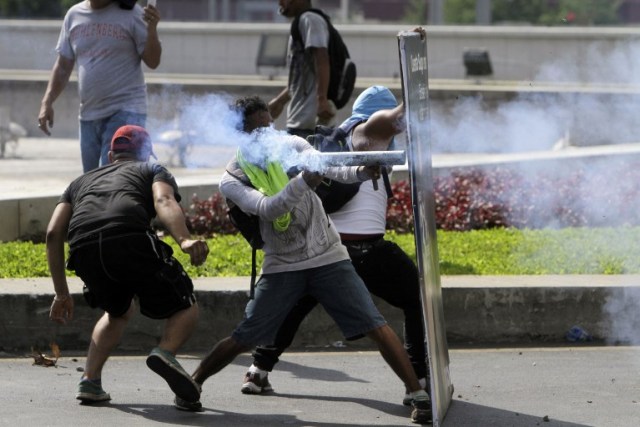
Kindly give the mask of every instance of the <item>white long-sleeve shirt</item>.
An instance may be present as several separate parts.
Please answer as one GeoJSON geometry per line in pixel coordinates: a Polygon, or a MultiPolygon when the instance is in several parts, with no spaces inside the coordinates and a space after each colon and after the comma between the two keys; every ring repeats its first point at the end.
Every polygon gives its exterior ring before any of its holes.
{"type": "MultiPolygon", "coordinates": [[[[341,244],[339,235],[334,225],[325,212],[321,201],[312,188],[307,185],[301,174],[294,176],[280,192],[273,196],[268,196],[237,179],[226,171],[222,177],[219,186],[221,193],[245,212],[260,216],[260,228],[264,244],[263,250],[265,255],[262,267],[262,273],[273,273],[287,271],[295,271],[317,267],[348,259],[346,248],[341,244]],[[291,213],[291,221],[286,231],[275,231],[272,221],[287,212],[291,213]]],[[[347,183],[360,181],[357,175],[357,167],[334,167],[322,172],[326,177],[347,183]]],[[[297,137],[293,143],[298,151],[314,150],[307,142],[297,137]]]]}

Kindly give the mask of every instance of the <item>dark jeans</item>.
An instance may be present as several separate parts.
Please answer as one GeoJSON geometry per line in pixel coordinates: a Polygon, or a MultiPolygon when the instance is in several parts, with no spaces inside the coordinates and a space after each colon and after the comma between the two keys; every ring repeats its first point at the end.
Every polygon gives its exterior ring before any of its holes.
{"type": "MultiPolygon", "coordinates": [[[[428,377],[424,325],[418,271],[412,260],[396,244],[380,238],[375,241],[355,242],[342,242],[347,246],[353,265],[371,293],[383,299],[393,306],[402,309],[404,313],[404,341],[410,360],[418,378],[428,377]]],[[[270,372],[286,348],[290,346],[301,323],[308,313],[318,304],[312,296],[305,296],[299,300],[287,316],[278,331],[273,345],[257,347],[253,354],[255,366],[270,372]]]]}

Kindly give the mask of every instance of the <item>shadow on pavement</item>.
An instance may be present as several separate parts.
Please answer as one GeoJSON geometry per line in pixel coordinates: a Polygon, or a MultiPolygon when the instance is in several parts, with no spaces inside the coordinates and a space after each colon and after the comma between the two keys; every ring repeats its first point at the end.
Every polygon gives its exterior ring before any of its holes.
{"type": "MultiPolygon", "coordinates": [[[[322,427],[327,426],[344,427],[362,424],[356,423],[333,423],[311,422],[298,419],[295,415],[283,414],[256,414],[250,415],[243,413],[232,412],[203,407],[204,412],[197,413],[181,411],[167,405],[139,405],[113,404],[108,407],[136,416],[140,416],[152,421],[169,425],[206,426],[216,425],[216,427],[253,425],[262,427],[288,425],[286,426],[322,427]]],[[[302,398],[321,399],[326,397],[320,396],[306,397],[302,398]]],[[[298,399],[302,396],[292,396],[298,399]]]]}
{"type": "Polygon", "coordinates": [[[448,410],[446,417],[442,423],[442,427],[473,427],[484,426],[499,427],[532,426],[567,427],[590,427],[584,424],[580,424],[558,420],[551,418],[545,420],[544,415],[540,416],[535,416],[502,409],[485,406],[458,400],[453,400],[448,410]]]}
{"type": "MultiPolygon", "coordinates": [[[[280,361],[273,370],[276,371],[286,371],[291,373],[294,377],[332,382],[354,382],[367,383],[371,382],[362,379],[353,377],[346,372],[336,370],[303,365],[286,361],[280,361]]],[[[245,366],[249,367],[251,362],[245,366]]]]}

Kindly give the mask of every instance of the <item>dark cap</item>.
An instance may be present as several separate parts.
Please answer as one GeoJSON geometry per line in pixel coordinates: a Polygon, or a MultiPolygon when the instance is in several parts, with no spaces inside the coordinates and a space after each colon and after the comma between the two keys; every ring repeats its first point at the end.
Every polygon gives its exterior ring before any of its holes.
{"type": "Polygon", "coordinates": [[[136,158],[141,159],[147,159],[149,155],[157,159],[157,158],[153,152],[152,147],[151,139],[147,131],[142,127],[134,125],[125,125],[118,129],[113,136],[111,143],[111,150],[114,154],[125,153],[130,153],[135,154],[136,158]]]}

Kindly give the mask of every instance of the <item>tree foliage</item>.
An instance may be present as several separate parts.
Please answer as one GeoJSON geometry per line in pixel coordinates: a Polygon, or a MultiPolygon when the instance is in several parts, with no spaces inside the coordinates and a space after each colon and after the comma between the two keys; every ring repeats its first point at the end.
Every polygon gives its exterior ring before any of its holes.
{"type": "Polygon", "coordinates": [[[476,0],[449,0],[444,3],[444,19],[446,24],[473,24],[476,20],[476,0]]]}
{"type": "MultiPolygon", "coordinates": [[[[619,0],[491,0],[492,23],[514,23],[536,25],[573,25],[580,26],[603,25],[612,25],[620,23],[618,12],[624,1],[619,0]]],[[[444,20],[446,24],[458,25],[463,24],[474,24],[476,20],[476,0],[445,0],[443,4],[444,20]]],[[[421,0],[411,0],[404,21],[412,23],[422,23],[427,12],[428,2],[421,0]]]]}
{"type": "Polygon", "coordinates": [[[555,8],[546,11],[542,13],[539,19],[539,24],[550,25],[558,25],[562,24],[569,25],[587,26],[594,25],[610,25],[619,23],[618,11],[623,2],[622,0],[611,0],[607,1],[595,0],[558,0],[555,8]]]}
{"type": "Polygon", "coordinates": [[[548,8],[549,0],[493,0],[492,7],[492,21],[496,23],[505,22],[514,22],[535,24],[539,22],[541,16],[548,8]]]}
{"type": "Polygon", "coordinates": [[[426,24],[426,21],[428,5],[426,1],[422,0],[411,0],[408,6],[404,16],[403,21],[412,24],[422,25],[426,24]]]}

